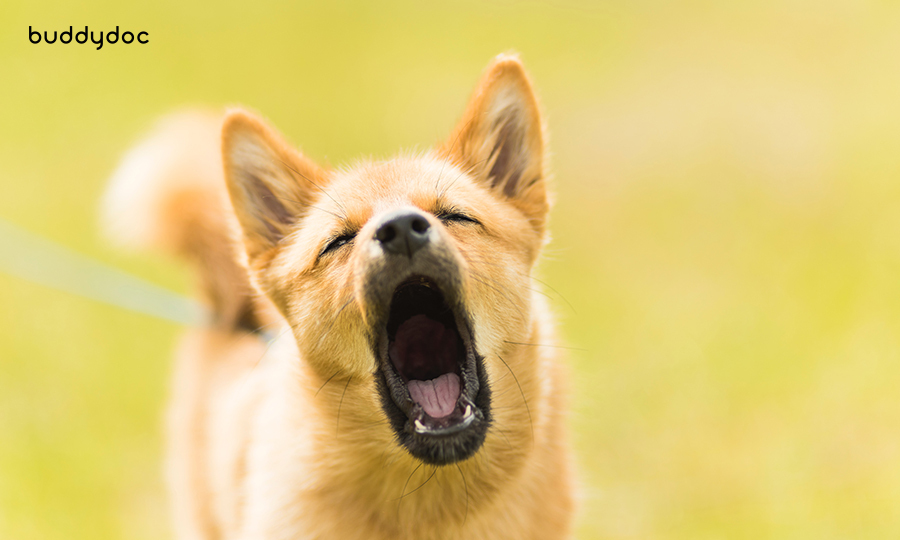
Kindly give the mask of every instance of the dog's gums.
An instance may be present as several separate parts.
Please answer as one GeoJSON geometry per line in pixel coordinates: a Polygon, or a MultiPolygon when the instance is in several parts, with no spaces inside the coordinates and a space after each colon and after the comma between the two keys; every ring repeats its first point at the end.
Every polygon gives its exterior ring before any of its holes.
{"type": "Polygon", "coordinates": [[[392,296],[387,324],[381,329],[377,349],[380,361],[377,374],[383,407],[399,440],[410,453],[429,464],[444,465],[468,458],[480,448],[490,422],[490,392],[481,358],[476,351],[466,313],[454,310],[444,299],[444,295],[435,281],[423,276],[414,276],[399,285],[392,296]]]}

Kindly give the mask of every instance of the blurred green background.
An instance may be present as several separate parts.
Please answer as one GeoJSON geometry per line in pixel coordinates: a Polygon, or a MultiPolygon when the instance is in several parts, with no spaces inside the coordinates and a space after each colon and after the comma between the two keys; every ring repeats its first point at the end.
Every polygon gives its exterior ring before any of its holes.
{"type": "MultiPolygon", "coordinates": [[[[548,116],[558,199],[541,277],[566,299],[554,301],[568,343],[574,379],[572,419],[584,496],[577,536],[586,539],[900,538],[900,6],[892,2],[843,1],[723,2],[336,2],[305,5],[301,2],[47,2],[5,0],[0,12],[0,218],[163,286],[187,293],[190,279],[186,269],[171,261],[119,254],[100,241],[95,224],[99,194],[122,153],[161,115],[183,105],[245,104],[260,111],[312,157],[337,165],[360,155],[388,156],[400,148],[426,148],[449,133],[484,65],[499,51],[519,50],[534,79],[548,116]],[[150,32],[149,46],[31,45],[27,25],[41,31],[83,27],[150,32]]],[[[170,535],[161,475],[161,413],[177,326],[0,275],[0,539],[162,539],[170,535]]]]}

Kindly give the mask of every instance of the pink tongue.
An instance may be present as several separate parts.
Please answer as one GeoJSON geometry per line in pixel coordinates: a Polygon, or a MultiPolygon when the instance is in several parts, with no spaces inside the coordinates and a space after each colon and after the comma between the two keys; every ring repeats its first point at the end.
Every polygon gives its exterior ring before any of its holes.
{"type": "Polygon", "coordinates": [[[460,394],[459,387],[459,377],[454,373],[446,373],[434,379],[426,381],[411,380],[407,383],[411,398],[424,409],[427,414],[433,418],[442,418],[452,413],[460,394]]]}

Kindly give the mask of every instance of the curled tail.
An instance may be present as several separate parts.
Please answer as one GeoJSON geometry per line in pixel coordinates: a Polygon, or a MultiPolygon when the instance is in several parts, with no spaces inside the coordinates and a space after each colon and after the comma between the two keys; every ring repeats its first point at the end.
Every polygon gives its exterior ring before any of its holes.
{"type": "Polygon", "coordinates": [[[141,249],[156,249],[185,258],[197,269],[200,297],[210,308],[214,325],[219,328],[258,331],[272,318],[267,302],[255,293],[243,264],[237,224],[225,186],[221,153],[221,132],[222,116],[198,111],[186,111],[163,118],[149,135],[127,153],[112,177],[103,201],[102,222],[107,235],[119,245],[141,249]]]}

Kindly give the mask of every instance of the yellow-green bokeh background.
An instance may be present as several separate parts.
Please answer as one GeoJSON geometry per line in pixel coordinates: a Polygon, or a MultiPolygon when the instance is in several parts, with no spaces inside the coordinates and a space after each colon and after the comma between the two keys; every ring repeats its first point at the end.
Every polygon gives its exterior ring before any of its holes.
{"type": "MultiPolygon", "coordinates": [[[[518,49],[532,74],[549,118],[558,201],[553,216],[554,239],[541,268],[542,278],[571,303],[554,300],[570,350],[574,378],[572,423],[585,499],[576,530],[583,539],[900,538],[900,28],[900,10],[895,3],[858,1],[717,2],[369,2],[335,3],[208,2],[4,2],[0,7],[0,217],[160,285],[187,293],[188,271],[172,261],[118,254],[99,241],[94,219],[104,182],[124,151],[161,114],[186,104],[245,104],[264,113],[309,155],[336,165],[361,155],[388,156],[399,148],[425,148],[449,132],[483,66],[499,51],[518,49]],[[40,30],[76,27],[149,31],[147,46],[30,45],[27,25],[40,30]]],[[[160,419],[176,326],[0,275],[0,539],[161,539],[169,535],[160,467],[160,419]]]]}

